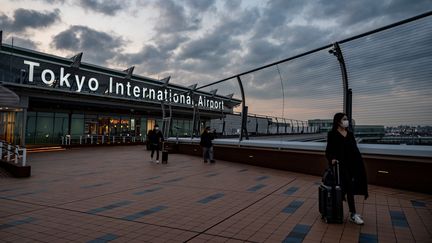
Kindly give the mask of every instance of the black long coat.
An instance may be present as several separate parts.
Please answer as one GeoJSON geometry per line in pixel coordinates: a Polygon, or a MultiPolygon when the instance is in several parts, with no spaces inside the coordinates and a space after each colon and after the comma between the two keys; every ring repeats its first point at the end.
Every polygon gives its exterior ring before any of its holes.
{"type": "Polygon", "coordinates": [[[209,148],[213,146],[212,140],[215,138],[214,133],[210,133],[206,131],[204,131],[201,135],[200,145],[203,147],[209,148]]]}
{"type": "Polygon", "coordinates": [[[164,141],[163,135],[161,131],[153,129],[148,132],[148,139],[151,145],[158,146],[159,146],[162,141],[164,141]]]}
{"type": "Polygon", "coordinates": [[[346,137],[337,131],[328,132],[326,152],[326,157],[330,166],[332,160],[335,159],[339,161],[340,169],[341,188],[344,194],[350,192],[355,195],[364,195],[366,199],[368,195],[367,179],[364,164],[354,136],[352,132],[348,131],[346,137]]]}

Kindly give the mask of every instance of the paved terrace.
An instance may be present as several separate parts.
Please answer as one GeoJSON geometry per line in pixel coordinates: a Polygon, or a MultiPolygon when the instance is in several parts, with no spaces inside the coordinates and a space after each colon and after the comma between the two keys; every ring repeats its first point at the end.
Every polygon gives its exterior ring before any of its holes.
{"type": "MultiPolygon", "coordinates": [[[[358,226],[348,222],[341,225],[328,225],[322,222],[318,212],[317,189],[320,177],[220,161],[213,165],[202,163],[201,158],[171,153],[168,165],[149,163],[149,152],[142,146],[121,146],[114,147],[80,148],[57,152],[29,154],[29,160],[32,166],[32,177],[28,179],[0,178],[0,242],[285,242],[432,242],[432,195],[423,194],[374,186],[370,186],[370,199],[357,198],[357,210],[364,216],[365,226],[358,226]]],[[[345,219],[349,215],[345,207],[345,219]]]]}

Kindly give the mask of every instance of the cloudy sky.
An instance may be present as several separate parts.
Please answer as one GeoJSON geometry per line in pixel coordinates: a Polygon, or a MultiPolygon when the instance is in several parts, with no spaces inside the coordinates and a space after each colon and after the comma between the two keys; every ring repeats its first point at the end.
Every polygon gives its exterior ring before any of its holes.
{"type": "MultiPolygon", "coordinates": [[[[351,0],[313,0],[309,1],[293,0],[135,0],[129,1],[119,0],[0,0],[0,27],[3,31],[3,42],[10,44],[13,36],[15,45],[69,58],[79,52],[84,52],[83,61],[94,64],[122,70],[135,65],[134,73],[159,79],[170,75],[174,83],[185,85],[196,83],[205,84],[214,81],[315,48],[370,30],[426,12],[431,10],[432,0],[351,0]]],[[[290,83],[286,81],[293,67],[278,67],[280,70],[271,70],[274,82],[265,82],[257,76],[245,78],[252,111],[288,117],[300,109],[306,109],[305,101],[300,102],[295,106],[288,101],[295,98],[297,84],[292,90],[286,90],[290,83]],[[276,90],[280,90],[285,81],[286,98],[283,110],[281,104],[281,91],[271,96],[276,90]]],[[[319,64],[316,60],[327,62],[334,57],[328,56],[301,61],[293,66],[319,64]]],[[[231,91],[239,95],[234,81],[229,84],[217,87],[222,93],[231,91]]],[[[313,109],[322,110],[321,106],[314,107],[308,106],[314,117],[328,113],[313,113],[313,109]]],[[[329,70],[338,70],[337,62],[326,65],[329,70]]],[[[335,106],[340,100],[329,102],[328,106],[335,106]]],[[[328,79],[340,78],[339,74],[333,76],[329,74],[328,79]]],[[[318,75],[307,74],[308,80],[318,75]]],[[[304,115],[302,119],[313,118],[304,115]]],[[[339,91],[334,93],[340,95],[339,91]]]]}

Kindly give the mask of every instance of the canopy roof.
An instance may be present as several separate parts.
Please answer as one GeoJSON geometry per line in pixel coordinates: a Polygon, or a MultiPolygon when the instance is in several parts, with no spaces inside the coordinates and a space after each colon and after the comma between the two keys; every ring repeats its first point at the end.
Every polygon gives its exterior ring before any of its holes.
{"type": "Polygon", "coordinates": [[[18,108],[20,103],[20,99],[18,95],[14,92],[7,88],[1,85],[0,86],[0,108],[9,107],[18,108]]]}

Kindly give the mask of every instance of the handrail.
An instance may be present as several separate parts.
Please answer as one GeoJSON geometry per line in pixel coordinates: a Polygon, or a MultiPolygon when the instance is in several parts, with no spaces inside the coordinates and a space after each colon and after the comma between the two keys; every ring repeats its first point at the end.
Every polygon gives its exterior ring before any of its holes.
{"type": "MultiPolygon", "coordinates": [[[[231,146],[247,148],[273,149],[278,150],[295,150],[313,152],[319,152],[324,153],[326,148],[326,142],[307,142],[289,141],[255,140],[239,141],[235,139],[216,139],[212,141],[215,146],[231,146]]],[[[377,144],[358,144],[358,147],[363,156],[403,156],[417,158],[426,158],[422,161],[429,163],[432,163],[432,150],[430,146],[422,145],[399,145],[377,144]]],[[[166,140],[169,142],[180,144],[194,144],[199,145],[200,139],[180,138],[178,139],[171,137],[166,140]]]]}
{"type": "Polygon", "coordinates": [[[26,155],[27,151],[25,147],[19,147],[21,146],[11,144],[3,140],[0,140],[0,160],[4,160],[4,156],[6,158],[5,162],[9,162],[13,161],[17,165],[20,161],[22,166],[26,166],[26,155]]]}
{"type": "Polygon", "coordinates": [[[126,136],[104,135],[94,135],[86,134],[84,135],[69,135],[61,136],[61,145],[64,145],[69,146],[73,144],[103,144],[124,143],[129,143],[144,142],[146,139],[146,135],[140,136],[126,136]]]}

